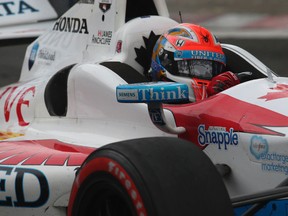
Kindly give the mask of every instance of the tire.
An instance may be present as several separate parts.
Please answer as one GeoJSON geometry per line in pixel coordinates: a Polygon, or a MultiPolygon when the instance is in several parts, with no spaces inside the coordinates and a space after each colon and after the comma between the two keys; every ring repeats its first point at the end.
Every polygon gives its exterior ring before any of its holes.
{"type": "Polygon", "coordinates": [[[198,148],[189,142],[174,138],[159,137],[155,138],[145,138],[126,141],[110,144],[99,149],[92,153],[86,160],[78,171],[73,185],[68,208],[68,215],[76,216],[80,215],[113,216],[125,215],[126,216],[152,216],[219,215],[224,216],[233,214],[231,202],[224,184],[220,176],[215,167],[207,156],[198,148]]]}

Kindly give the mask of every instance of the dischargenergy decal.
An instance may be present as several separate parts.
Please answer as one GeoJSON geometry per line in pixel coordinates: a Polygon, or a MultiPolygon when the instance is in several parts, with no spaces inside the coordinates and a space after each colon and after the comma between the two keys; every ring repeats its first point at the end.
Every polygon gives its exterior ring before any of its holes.
{"type": "Polygon", "coordinates": [[[288,176],[288,155],[279,153],[278,152],[270,151],[268,141],[264,138],[261,136],[254,135],[251,139],[250,144],[250,153],[254,156],[257,161],[257,162],[261,163],[261,170],[267,172],[272,172],[283,173],[288,176]]]}
{"type": "Polygon", "coordinates": [[[198,126],[198,142],[201,146],[210,145],[217,145],[220,150],[222,149],[227,150],[228,146],[237,146],[238,144],[238,134],[234,132],[234,128],[230,128],[227,132],[226,127],[214,126],[209,126],[208,130],[205,129],[205,125],[203,125],[203,124],[198,126]]]}

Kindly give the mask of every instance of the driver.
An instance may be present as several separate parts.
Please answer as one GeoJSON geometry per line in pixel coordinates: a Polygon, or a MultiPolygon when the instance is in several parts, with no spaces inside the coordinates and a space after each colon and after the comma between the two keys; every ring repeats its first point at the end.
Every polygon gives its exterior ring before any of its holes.
{"type": "Polygon", "coordinates": [[[232,72],[224,70],[226,63],[226,59],[221,46],[216,37],[208,30],[198,25],[182,23],[162,34],[156,43],[153,50],[151,67],[149,73],[153,81],[173,81],[187,84],[189,88],[189,100],[193,102],[201,100],[240,83],[238,77],[232,72]]]}

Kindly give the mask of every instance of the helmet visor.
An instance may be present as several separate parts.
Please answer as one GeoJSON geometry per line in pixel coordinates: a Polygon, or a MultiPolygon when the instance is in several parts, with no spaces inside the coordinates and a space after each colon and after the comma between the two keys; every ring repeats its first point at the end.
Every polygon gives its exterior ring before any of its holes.
{"type": "Polygon", "coordinates": [[[208,80],[211,80],[213,76],[213,68],[212,61],[206,60],[184,60],[180,61],[176,61],[178,69],[178,75],[183,76],[196,78],[208,80]]]}
{"type": "Polygon", "coordinates": [[[188,77],[202,79],[206,80],[210,80],[215,76],[223,72],[223,64],[217,61],[202,59],[196,59],[176,60],[175,62],[173,52],[166,51],[164,50],[159,56],[159,60],[162,66],[170,73],[177,76],[188,77]]]}

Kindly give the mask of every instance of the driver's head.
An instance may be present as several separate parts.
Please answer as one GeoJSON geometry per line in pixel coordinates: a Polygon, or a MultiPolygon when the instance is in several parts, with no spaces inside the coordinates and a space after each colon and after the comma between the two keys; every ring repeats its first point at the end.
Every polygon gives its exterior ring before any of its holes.
{"type": "Polygon", "coordinates": [[[153,49],[152,59],[150,75],[154,81],[164,80],[168,80],[185,83],[191,88],[189,94],[192,101],[198,99],[203,96],[195,95],[195,88],[205,88],[213,77],[223,72],[226,62],[225,56],[222,50],[222,48],[216,37],[208,30],[198,25],[184,23],[176,26],[160,36],[153,49]]]}

